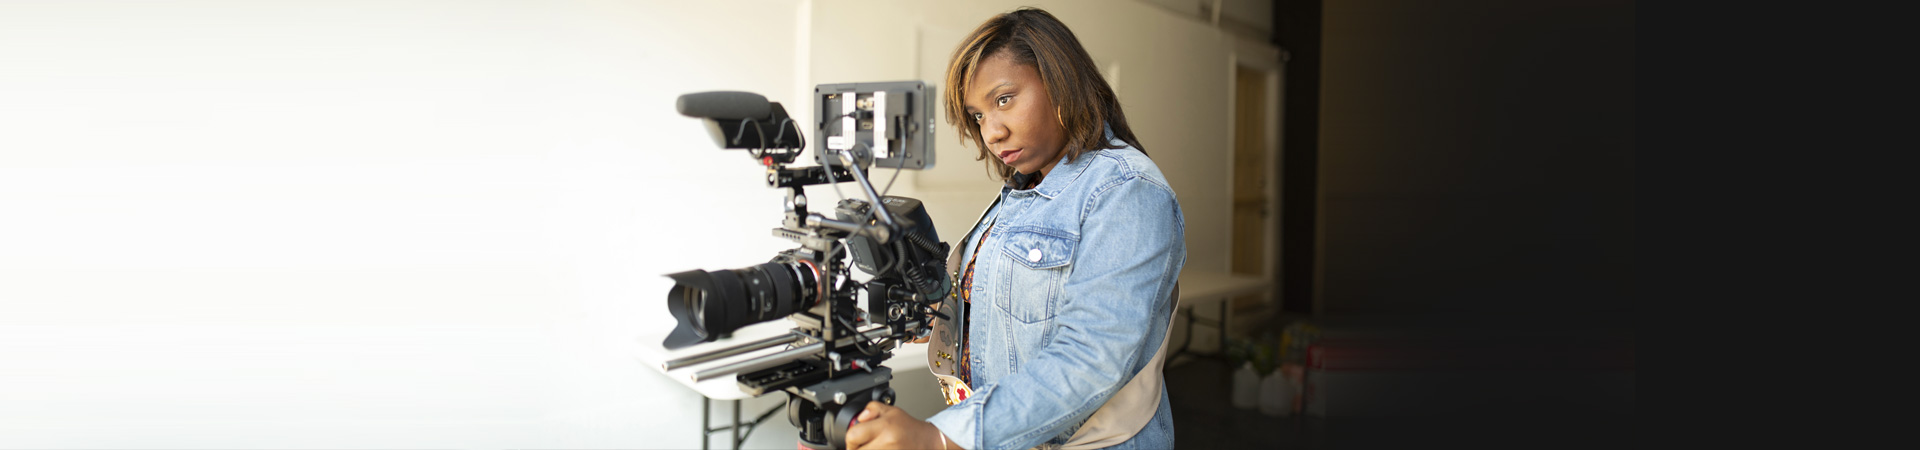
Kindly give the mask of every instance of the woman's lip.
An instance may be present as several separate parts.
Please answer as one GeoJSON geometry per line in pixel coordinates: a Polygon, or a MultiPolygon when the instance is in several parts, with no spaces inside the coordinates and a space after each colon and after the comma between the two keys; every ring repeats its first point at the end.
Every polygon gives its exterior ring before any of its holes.
{"type": "Polygon", "coordinates": [[[1005,162],[1012,156],[1017,154],[1023,150],[1019,149],[1015,149],[1003,150],[999,152],[998,157],[1005,162]]]}

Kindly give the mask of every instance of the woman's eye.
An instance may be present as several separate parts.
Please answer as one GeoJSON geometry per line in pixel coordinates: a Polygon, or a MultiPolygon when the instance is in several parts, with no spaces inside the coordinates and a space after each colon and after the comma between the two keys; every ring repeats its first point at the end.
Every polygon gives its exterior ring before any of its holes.
{"type": "Polygon", "coordinates": [[[1010,100],[1011,96],[1004,96],[999,98],[997,103],[1002,106],[1006,105],[1010,100]]]}
{"type": "Polygon", "coordinates": [[[981,121],[983,116],[979,113],[976,113],[972,115],[972,117],[976,122],[977,123],[981,121]]]}

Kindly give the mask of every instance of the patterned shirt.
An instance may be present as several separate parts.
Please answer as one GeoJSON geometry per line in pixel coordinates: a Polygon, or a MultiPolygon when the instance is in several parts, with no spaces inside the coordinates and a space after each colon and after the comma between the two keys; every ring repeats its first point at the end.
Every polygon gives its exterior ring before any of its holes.
{"type": "MultiPolygon", "coordinates": [[[[966,311],[971,312],[971,292],[974,268],[980,249],[983,245],[976,245],[973,255],[969,257],[961,282],[960,293],[963,300],[963,307],[966,311]]],[[[968,327],[962,327],[961,353],[958,363],[956,374],[966,385],[971,386],[971,376],[970,351],[971,347],[967,338],[969,333],[968,327]]],[[[992,232],[992,224],[983,232],[979,238],[980,243],[985,243],[987,236],[992,232]]]]}

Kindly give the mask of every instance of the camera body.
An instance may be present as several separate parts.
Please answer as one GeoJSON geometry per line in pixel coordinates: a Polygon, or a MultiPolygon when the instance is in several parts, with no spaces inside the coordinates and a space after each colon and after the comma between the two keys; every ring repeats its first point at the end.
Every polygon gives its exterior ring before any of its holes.
{"type": "Polygon", "coordinates": [[[684,271],[666,275],[676,282],[666,299],[677,325],[662,344],[670,349],[723,339],[742,326],[786,317],[796,324],[789,334],[668,362],[669,366],[701,363],[785,345],[783,350],[696,372],[695,379],[733,374],[742,391],[757,396],[776,391],[788,392],[788,418],[800,431],[801,446],[818,449],[845,449],[845,430],[869,401],[892,403],[891,370],[881,365],[901,341],[916,339],[932,331],[929,318],[941,315],[934,308],[953,291],[944,265],[949,246],[938,240],[932,221],[918,200],[876,193],[866,174],[871,167],[921,170],[934,164],[931,140],[934,95],[923,81],[880,83],[823,84],[815,88],[816,129],[815,166],[792,166],[806,142],[781,106],[749,92],[713,92],[682,95],[677,106],[682,114],[703,119],[719,147],[745,150],[766,169],[768,186],[787,190],[784,220],[772,233],[800,244],[763,263],[738,269],[684,271]],[[855,182],[866,199],[846,198],[834,206],[831,217],[811,210],[805,186],[855,182]],[[854,278],[853,267],[870,276],[864,283],[854,278]]]}

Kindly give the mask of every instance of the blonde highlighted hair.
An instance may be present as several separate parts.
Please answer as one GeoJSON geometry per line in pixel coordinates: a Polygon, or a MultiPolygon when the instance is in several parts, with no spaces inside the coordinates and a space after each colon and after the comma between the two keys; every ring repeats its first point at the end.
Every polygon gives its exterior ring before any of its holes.
{"type": "Polygon", "coordinates": [[[1004,180],[1011,178],[1015,170],[992,155],[981,134],[978,125],[965,110],[966,87],[971,83],[982,60],[1001,54],[1011,57],[1016,64],[1028,65],[1036,69],[1058,114],[1066,139],[1064,153],[1069,160],[1091,150],[1123,148],[1112,144],[1104,136],[1108,127],[1117,139],[1145,153],[1127,123],[1116,95],[1084,48],[1066,25],[1045,10],[1027,7],[994,16],[982,24],[966,37],[952,55],[946,75],[944,94],[948,123],[956,126],[962,142],[973,144],[978,150],[977,160],[988,161],[987,169],[1004,180]]]}

